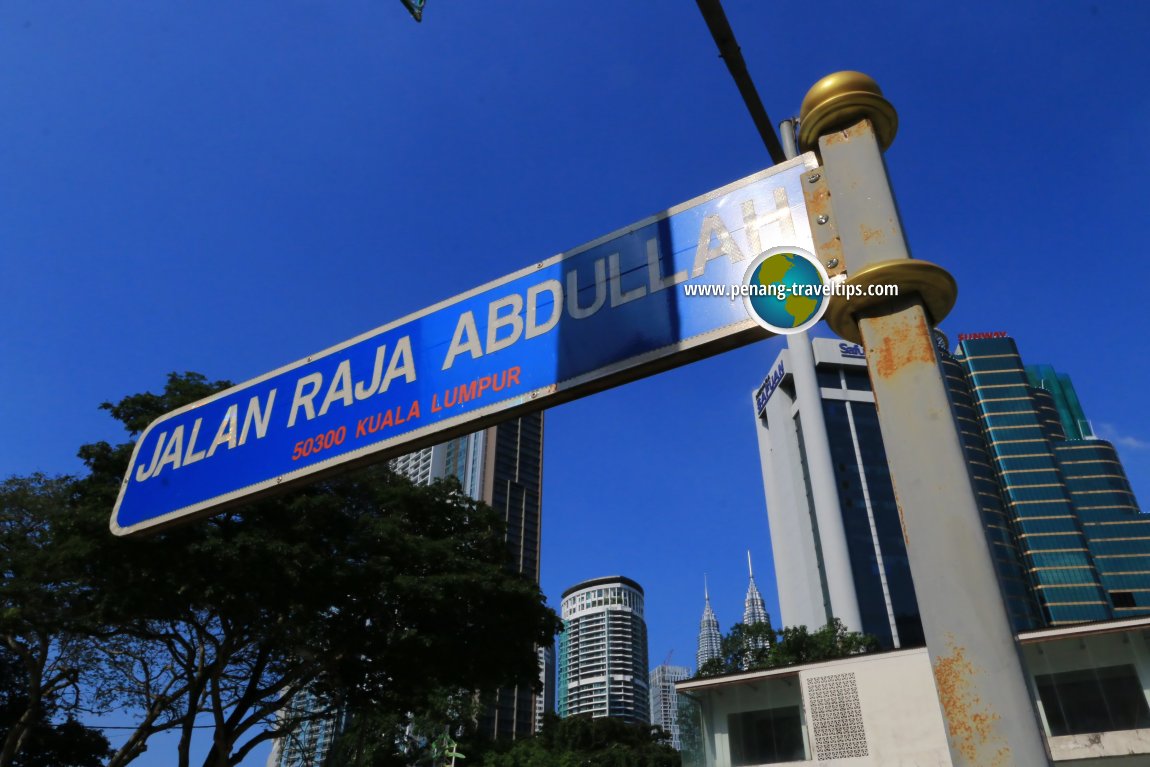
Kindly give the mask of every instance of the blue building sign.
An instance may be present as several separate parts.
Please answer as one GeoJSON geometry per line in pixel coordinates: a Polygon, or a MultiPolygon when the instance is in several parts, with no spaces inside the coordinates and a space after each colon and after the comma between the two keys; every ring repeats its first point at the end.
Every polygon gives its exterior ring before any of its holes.
{"type": "Polygon", "coordinates": [[[860,344],[854,344],[847,342],[841,342],[837,345],[841,355],[844,357],[866,360],[865,351],[860,344]]]}
{"type": "Polygon", "coordinates": [[[756,412],[759,417],[762,417],[769,401],[774,392],[784,379],[785,373],[784,359],[780,358],[776,366],[766,377],[756,392],[755,397],[756,412]]]}
{"type": "Polygon", "coordinates": [[[809,154],[734,183],[608,235],[159,418],[140,435],[111,520],[112,532],[124,535],[168,525],[289,486],[316,479],[350,463],[378,461],[484,427],[526,411],[536,410],[704,357],[768,336],[747,314],[744,301],[700,294],[696,287],[741,285],[747,266],[756,254],[775,246],[812,247],[801,182],[816,160],[809,154]]]}

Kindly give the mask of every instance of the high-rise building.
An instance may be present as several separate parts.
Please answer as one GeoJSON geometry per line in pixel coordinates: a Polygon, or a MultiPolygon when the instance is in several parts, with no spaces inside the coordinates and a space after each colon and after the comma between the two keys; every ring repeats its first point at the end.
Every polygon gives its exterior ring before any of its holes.
{"type": "MultiPolygon", "coordinates": [[[[451,476],[455,477],[468,495],[487,504],[503,516],[506,526],[506,541],[514,569],[539,581],[543,418],[542,411],[506,421],[490,428],[401,456],[389,462],[390,469],[418,484],[427,484],[451,476]]],[[[538,696],[528,686],[499,689],[481,713],[478,722],[478,731],[492,738],[520,737],[533,733],[548,694],[554,703],[553,674],[544,678],[545,690],[538,696]]],[[[341,720],[318,720],[288,737],[277,740],[268,767],[321,767],[331,741],[344,724],[341,720]]],[[[300,699],[305,706],[309,698],[305,694],[300,699]]]]}
{"type": "MultiPolygon", "coordinates": [[[[1150,517],[1141,514],[1112,444],[1095,438],[1068,377],[1047,366],[1024,367],[1014,341],[1003,332],[963,335],[952,353],[943,335],[937,334],[939,357],[1005,603],[1015,631],[1150,613],[1150,517]]],[[[849,628],[873,633],[888,647],[915,645],[923,640],[915,596],[862,348],[849,342],[793,336],[754,396],[782,618],[787,623],[820,624],[832,616],[842,618],[849,628]]]]}
{"type": "Polygon", "coordinates": [[[750,551],[747,550],[747,559],[749,578],[749,585],[745,600],[743,623],[747,625],[769,622],[769,617],[763,600],[754,579],[750,551]]]}
{"type": "Polygon", "coordinates": [[[644,617],[644,592],[638,582],[622,576],[612,576],[585,581],[569,588],[562,595],[561,609],[564,631],[559,637],[558,682],[558,712],[561,717],[589,714],[593,717],[613,717],[636,723],[649,723],[648,657],[647,635],[644,617]]]}
{"type": "Polygon", "coordinates": [[[704,588],[705,604],[703,614],[701,619],[696,660],[697,664],[697,669],[701,669],[708,661],[719,658],[721,653],[721,635],[717,618],[712,608],[709,598],[709,591],[705,580],[704,588]]]}
{"type": "MultiPolygon", "coordinates": [[[[765,608],[764,602],[755,583],[750,551],[747,550],[747,559],[749,583],[744,605],[743,624],[748,626],[769,623],[769,616],[765,608]]],[[[771,640],[765,637],[759,636],[750,639],[750,646],[754,649],[765,649],[771,647],[771,640]]],[[[748,652],[744,657],[740,667],[748,668],[752,661],[752,653],[748,652]]]]}
{"type": "Polygon", "coordinates": [[[483,499],[486,450],[489,429],[474,433],[397,457],[389,462],[389,468],[417,484],[427,485],[438,479],[453,476],[458,480],[466,493],[476,499],[483,499]]]}
{"type": "Polygon", "coordinates": [[[542,728],[544,717],[555,712],[556,708],[555,693],[556,689],[555,684],[555,654],[553,645],[539,646],[538,653],[540,672],[540,680],[542,687],[542,694],[537,695],[535,701],[535,713],[534,732],[539,733],[542,728]]]}
{"type": "MultiPolygon", "coordinates": [[[[292,732],[274,741],[272,750],[266,763],[268,767],[323,767],[335,739],[346,723],[343,714],[330,717],[323,717],[305,720],[296,725],[292,732]]],[[[314,695],[309,691],[303,691],[295,696],[290,707],[280,715],[285,716],[297,715],[297,712],[313,712],[319,704],[314,695]]]]}
{"type": "MultiPolygon", "coordinates": [[[[419,483],[428,483],[447,476],[455,476],[469,495],[486,503],[502,515],[506,524],[507,545],[515,570],[539,582],[539,571],[542,471],[543,414],[536,412],[503,422],[493,427],[400,457],[392,462],[392,469],[419,483]]],[[[519,737],[531,734],[535,729],[537,696],[528,686],[499,689],[478,720],[479,731],[493,738],[519,737]]]]}
{"type": "Polygon", "coordinates": [[[675,683],[690,678],[690,671],[687,667],[663,664],[651,670],[649,677],[650,705],[650,723],[660,727],[671,736],[671,746],[677,750],[681,749],[680,731],[678,721],[678,700],[675,683]]]}
{"type": "MultiPolygon", "coordinates": [[[[1069,377],[1048,366],[1024,366],[1014,340],[1003,332],[961,335],[954,354],[940,354],[960,425],[976,433],[977,456],[986,455],[998,487],[1005,525],[998,516],[984,520],[1006,528],[993,534],[1010,538],[1029,592],[1029,610],[1037,606],[1037,620],[1029,628],[1150,615],[1150,516],[1141,513],[1113,444],[1095,437],[1069,377]]],[[[1009,606],[1023,602],[1004,586],[1009,606]]],[[[1024,607],[1012,606],[1011,612],[1020,616],[1024,607]]],[[[972,469],[986,471],[972,459],[972,469]]]]}
{"type": "Polygon", "coordinates": [[[782,623],[817,628],[838,617],[849,629],[873,634],[885,648],[913,646],[924,642],[899,516],[862,349],[855,344],[829,339],[814,339],[812,344],[804,334],[792,336],[754,396],[756,419],[782,623]]]}

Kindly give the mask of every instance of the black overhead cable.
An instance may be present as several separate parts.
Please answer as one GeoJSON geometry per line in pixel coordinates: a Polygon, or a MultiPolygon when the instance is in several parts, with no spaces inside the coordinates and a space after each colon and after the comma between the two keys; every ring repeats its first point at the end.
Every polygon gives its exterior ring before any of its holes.
{"type": "Polygon", "coordinates": [[[782,163],[786,159],[783,149],[769,117],[759,97],[722,6],[721,0],[695,0],[719,49],[720,55],[725,62],[751,115],[753,121],[774,163],[782,163]]]}

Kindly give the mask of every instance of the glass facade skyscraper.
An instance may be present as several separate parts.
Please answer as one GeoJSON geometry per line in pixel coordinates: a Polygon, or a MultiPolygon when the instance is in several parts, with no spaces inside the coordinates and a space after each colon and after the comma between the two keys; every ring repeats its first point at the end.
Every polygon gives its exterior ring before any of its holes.
{"type": "MultiPolygon", "coordinates": [[[[326,761],[335,739],[346,723],[344,715],[340,714],[332,717],[322,717],[301,721],[290,734],[275,740],[267,762],[268,767],[322,767],[326,761]]],[[[302,714],[315,711],[320,704],[312,693],[306,691],[296,695],[285,715],[302,714]]]]}
{"type": "Polygon", "coordinates": [[[952,408],[966,457],[992,559],[1014,632],[1029,630],[1043,625],[1017,541],[1009,512],[1007,508],[991,448],[987,441],[978,405],[968,382],[965,368],[947,349],[946,342],[938,344],[943,377],[950,394],[952,408]]]}
{"type": "MultiPolygon", "coordinates": [[[[1113,445],[1095,437],[1069,377],[1048,366],[1024,366],[1014,341],[1003,332],[963,335],[953,352],[939,333],[938,354],[1002,593],[1015,631],[1150,614],[1150,516],[1141,515],[1113,445]]],[[[862,348],[832,339],[802,340],[784,350],[755,395],[769,519],[784,623],[820,623],[825,616],[845,617],[848,627],[874,634],[885,646],[906,646],[923,641],[913,585],[862,348]],[[834,495],[817,500],[816,485],[833,481],[834,495]],[[799,393],[818,391],[818,413],[799,393]],[[819,449],[830,455],[829,471],[819,466],[819,449]],[[804,389],[803,378],[813,378],[818,386],[804,389]],[[803,420],[822,420],[819,429],[803,420]]]]}
{"type": "MultiPolygon", "coordinates": [[[[967,393],[975,408],[991,466],[1000,488],[1007,530],[1014,543],[1037,614],[1036,627],[1150,615],[1150,516],[1141,514],[1113,444],[1095,437],[1069,377],[1046,365],[1025,367],[1013,339],[1002,332],[960,336],[954,355],[942,354],[944,369],[962,368],[963,377],[947,375],[959,391],[956,399],[967,393]]],[[[1011,589],[1004,587],[1009,604],[1012,600],[1011,589]]]]}

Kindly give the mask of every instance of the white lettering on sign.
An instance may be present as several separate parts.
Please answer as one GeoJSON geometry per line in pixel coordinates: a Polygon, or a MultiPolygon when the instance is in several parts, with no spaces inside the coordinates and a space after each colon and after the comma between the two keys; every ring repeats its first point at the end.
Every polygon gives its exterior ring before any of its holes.
{"type": "MultiPolygon", "coordinates": [[[[478,359],[514,348],[518,343],[554,332],[564,318],[578,322],[705,275],[709,263],[724,256],[735,264],[757,253],[767,227],[772,239],[794,237],[794,226],[785,188],[778,187],[769,191],[775,209],[756,211],[755,200],[733,198],[729,204],[738,217],[726,221],[717,211],[701,219],[690,267],[668,273],[659,237],[644,239],[645,264],[623,266],[621,252],[611,252],[515,292],[495,296],[486,306],[459,312],[440,370],[449,371],[460,357],[478,359]]],[[[418,379],[411,337],[407,335],[376,346],[370,365],[354,361],[348,352],[325,371],[311,370],[295,379],[290,404],[280,417],[289,429],[325,416],[389,391],[395,384],[414,384],[418,379]]],[[[139,483],[208,459],[222,450],[232,451],[266,436],[275,411],[276,389],[249,398],[241,420],[241,403],[234,403],[207,424],[201,416],[185,429],[185,423],[159,433],[150,449],[150,458],[135,465],[130,478],[139,483]]],[[[503,374],[477,378],[469,384],[432,395],[431,412],[475,399],[487,390],[498,391],[518,380],[520,367],[508,367],[503,374]]],[[[391,407],[359,422],[356,433],[370,433],[420,416],[418,399],[408,405],[391,407]]],[[[770,376],[759,394],[768,399],[782,377],[781,367],[770,376]]],[[[863,356],[849,351],[843,343],[843,356],[863,356]]]]}

